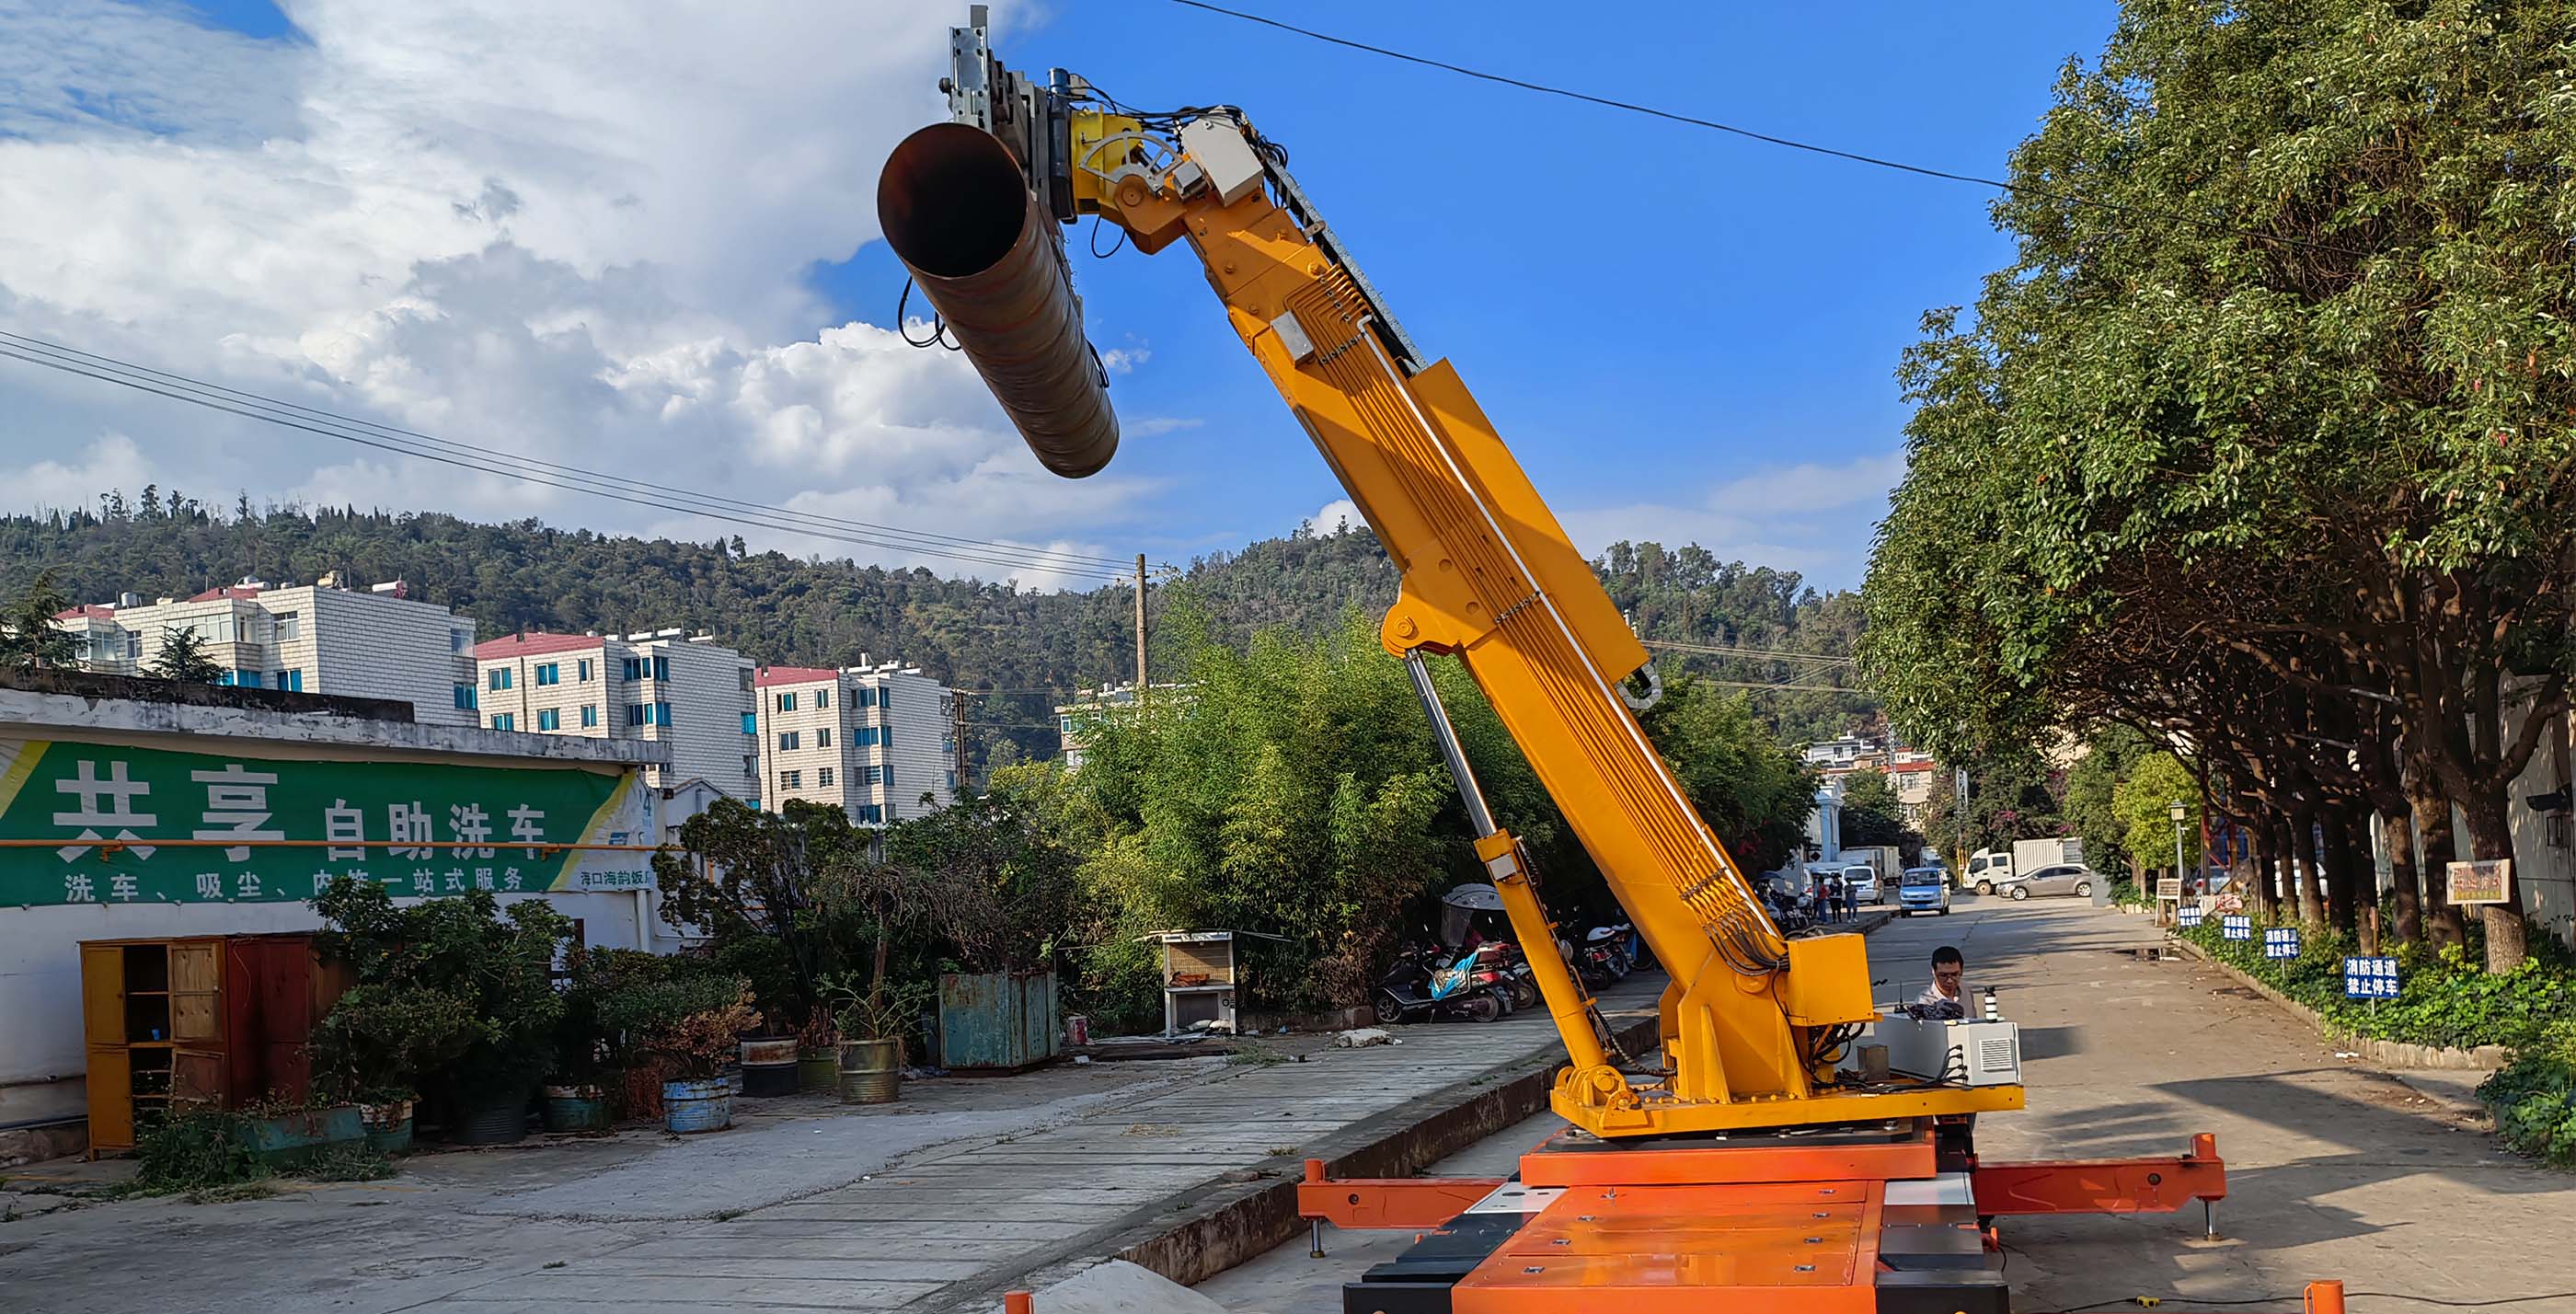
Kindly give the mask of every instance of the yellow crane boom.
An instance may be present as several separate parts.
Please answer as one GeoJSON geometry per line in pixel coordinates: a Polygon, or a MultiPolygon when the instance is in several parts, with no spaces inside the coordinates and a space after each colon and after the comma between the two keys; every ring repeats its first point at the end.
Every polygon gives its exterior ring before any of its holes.
{"type": "Polygon", "coordinates": [[[1485,694],[1672,981],[1660,1001],[1661,1069],[1635,1072],[1608,1050],[1592,999],[1556,954],[1530,954],[1543,996],[1573,1060],[1552,1089],[1554,1109],[1595,1136],[1622,1137],[1926,1117],[2021,1107],[2021,1088],[1896,1081],[1858,1087],[1835,1074],[1840,1046],[1875,1014],[1863,941],[1854,934],[1783,938],[1726,848],[1697,814],[1634,715],[1655,693],[1647,655],[1448,361],[1424,361],[1271,145],[1240,110],[1220,106],[1152,116],[1114,108],[1059,70],[1041,84],[993,61],[980,23],[958,30],[947,88],[955,121],[920,130],[893,153],[879,187],[886,236],[1045,464],[1077,478],[1104,465],[1117,440],[1100,373],[1087,354],[1056,223],[1098,214],[1149,254],[1183,242],[1198,256],[1229,320],[1400,569],[1403,587],[1380,627],[1385,648],[1406,662],[1480,836],[1476,844],[1524,945],[1556,944],[1526,853],[1490,816],[1422,663],[1430,655],[1455,656],[1485,694]],[[1650,684],[1641,698],[1626,683],[1641,674],[1650,684]]]}

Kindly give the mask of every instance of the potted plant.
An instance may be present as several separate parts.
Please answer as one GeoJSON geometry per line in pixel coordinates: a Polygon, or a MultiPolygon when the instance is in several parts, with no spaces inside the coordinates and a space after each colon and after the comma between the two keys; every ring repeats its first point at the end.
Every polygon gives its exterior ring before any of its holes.
{"type": "Polygon", "coordinates": [[[738,1056],[741,1033],[760,1025],[747,984],[739,977],[710,975],[669,980],[631,992],[615,1001],[608,1014],[661,1069],[665,1128],[682,1134],[718,1130],[731,1124],[732,1093],[723,1071],[738,1056]]]}
{"type": "Polygon", "coordinates": [[[619,1080],[625,1053],[613,1014],[614,1001],[629,992],[670,977],[671,961],[642,951],[582,948],[566,952],[563,1009],[555,1030],[554,1068],[543,1088],[543,1125],[548,1132],[601,1132],[611,1124],[608,1089],[619,1080]]]}
{"type": "Polygon", "coordinates": [[[805,1093],[831,1093],[836,1089],[839,1069],[837,1032],[827,1011],[818,1010],[798,1035],[796,1071],[798,1089],[805,1093]]]}
{"type": "Polygon", "coordinates": [[[341,878],[312,901],[327,923],[319,946],[325,955],[352,968],[352,996],[369,987],[373,1015],[352,1017],[350,1039],[381,1047],[401,1045],[411,1086],[376,1086],[376,1094],[416,1091],[433,1098],[448,1112],[450,1139],[473,1144],[503,1143],[524,1136],[527,1099],[554,1062],[555,1033],[564,1001],[552,982],[552,960],[572,930],[570,921],[537,899],[514,903],[504,913],[491,891],[477,890],[397,908],[381,885],[341,878]],[[432,1019],[427,1039],[397,1042],[409,1018],[432,1019]]]}
{"type": "Polygon", "coordinates": [[[437,991],[403,992],[383,981],[359,983],[342,994],[316,1028],[308,1047],[315,1091],[328,1098],[355,1104],[369,1148],[386,1155],[406,1151],[412,1144],[415,1106],[423,1076],[457,1057],[469,1043],[473,1020],[467,1005],[452,993],[437,991]]]}
{"type": "Polygon", "coordinates": [[[840,1096],[844,1103],[888,1103],[898,1100],[903,1062],[903,1038],[931,998],[927,985],[880,980],[861,988],[852,977],[841,977],[825,985],[825,998],[834,1005],[835,1024],[842,1038],[838,1048],[840,1096]]]}

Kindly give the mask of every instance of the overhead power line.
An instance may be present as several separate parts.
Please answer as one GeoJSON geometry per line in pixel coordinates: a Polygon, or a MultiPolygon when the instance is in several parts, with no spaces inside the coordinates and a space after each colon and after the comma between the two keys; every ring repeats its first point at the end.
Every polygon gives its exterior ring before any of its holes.
{"type": "Polygon", "coordinates": [[[218,411],[441,464],[669,512],[887,550],[1002,568],[1084,576],[1128,567],[1126,560],[922,531],[799,511],[596,471],[402,429],[240,390],[0,329],[0,356],[218,411]]]}
{"type": "Polygon", "coordinates": [[[1824,666],[1848,666],[1854,664],[1854,659],[1847,656],[1768,649],[1730,645],[1708,645],[1677,641],[1641,639],[1639,643],[1646,648],[1696,654],[1741,657],[1754,660],[1801,661],[1818,663],[1824,666]]]}
{"type": "Polygon", "coordinates": [[[2239,227],[2225,222],[2157,208],[2101,200],[2051,188],[1947,170],[1794,139],[1684,113],[1478,69],[1315,30],[1201,0],[1169,0],[1175,4],[1295,34],[1313,40],[1479,80],[1723,133],[1767,144],[1889,170],[2052,200],[2124,216],[2152,218],[2188,224],[2210,231],[2354,257],[2367,253],[2329,244],[2239,227]]]}

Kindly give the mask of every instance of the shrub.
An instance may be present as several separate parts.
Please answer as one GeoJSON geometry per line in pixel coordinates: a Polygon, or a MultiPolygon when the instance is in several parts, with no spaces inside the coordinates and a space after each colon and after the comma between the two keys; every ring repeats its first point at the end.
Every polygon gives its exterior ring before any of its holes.
{"type": "Polygon", "coordinates": [[[208,1190],[256,1181],[269,1176],[269,1169],[252,1150],[243,1135],[244,1116],[229,1111],[203,1110],[174,1116],[143,1131],[137,1141],[138,1172],[135,1181],[139,1191],[152,1194],[208,1190]]]}

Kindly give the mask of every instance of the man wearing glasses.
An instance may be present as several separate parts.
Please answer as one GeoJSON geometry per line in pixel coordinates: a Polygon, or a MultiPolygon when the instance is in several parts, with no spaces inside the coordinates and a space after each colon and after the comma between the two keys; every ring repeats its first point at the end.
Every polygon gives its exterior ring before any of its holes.
{"type": "Polygon", "coordinates": [[[1964,958],[1959,948],[1944,945],[1932,955],[1932,982],[1915,1000],[1917,1012],[1926,1019],[1960,1019],[1965,1017],[1964,958]]]}

